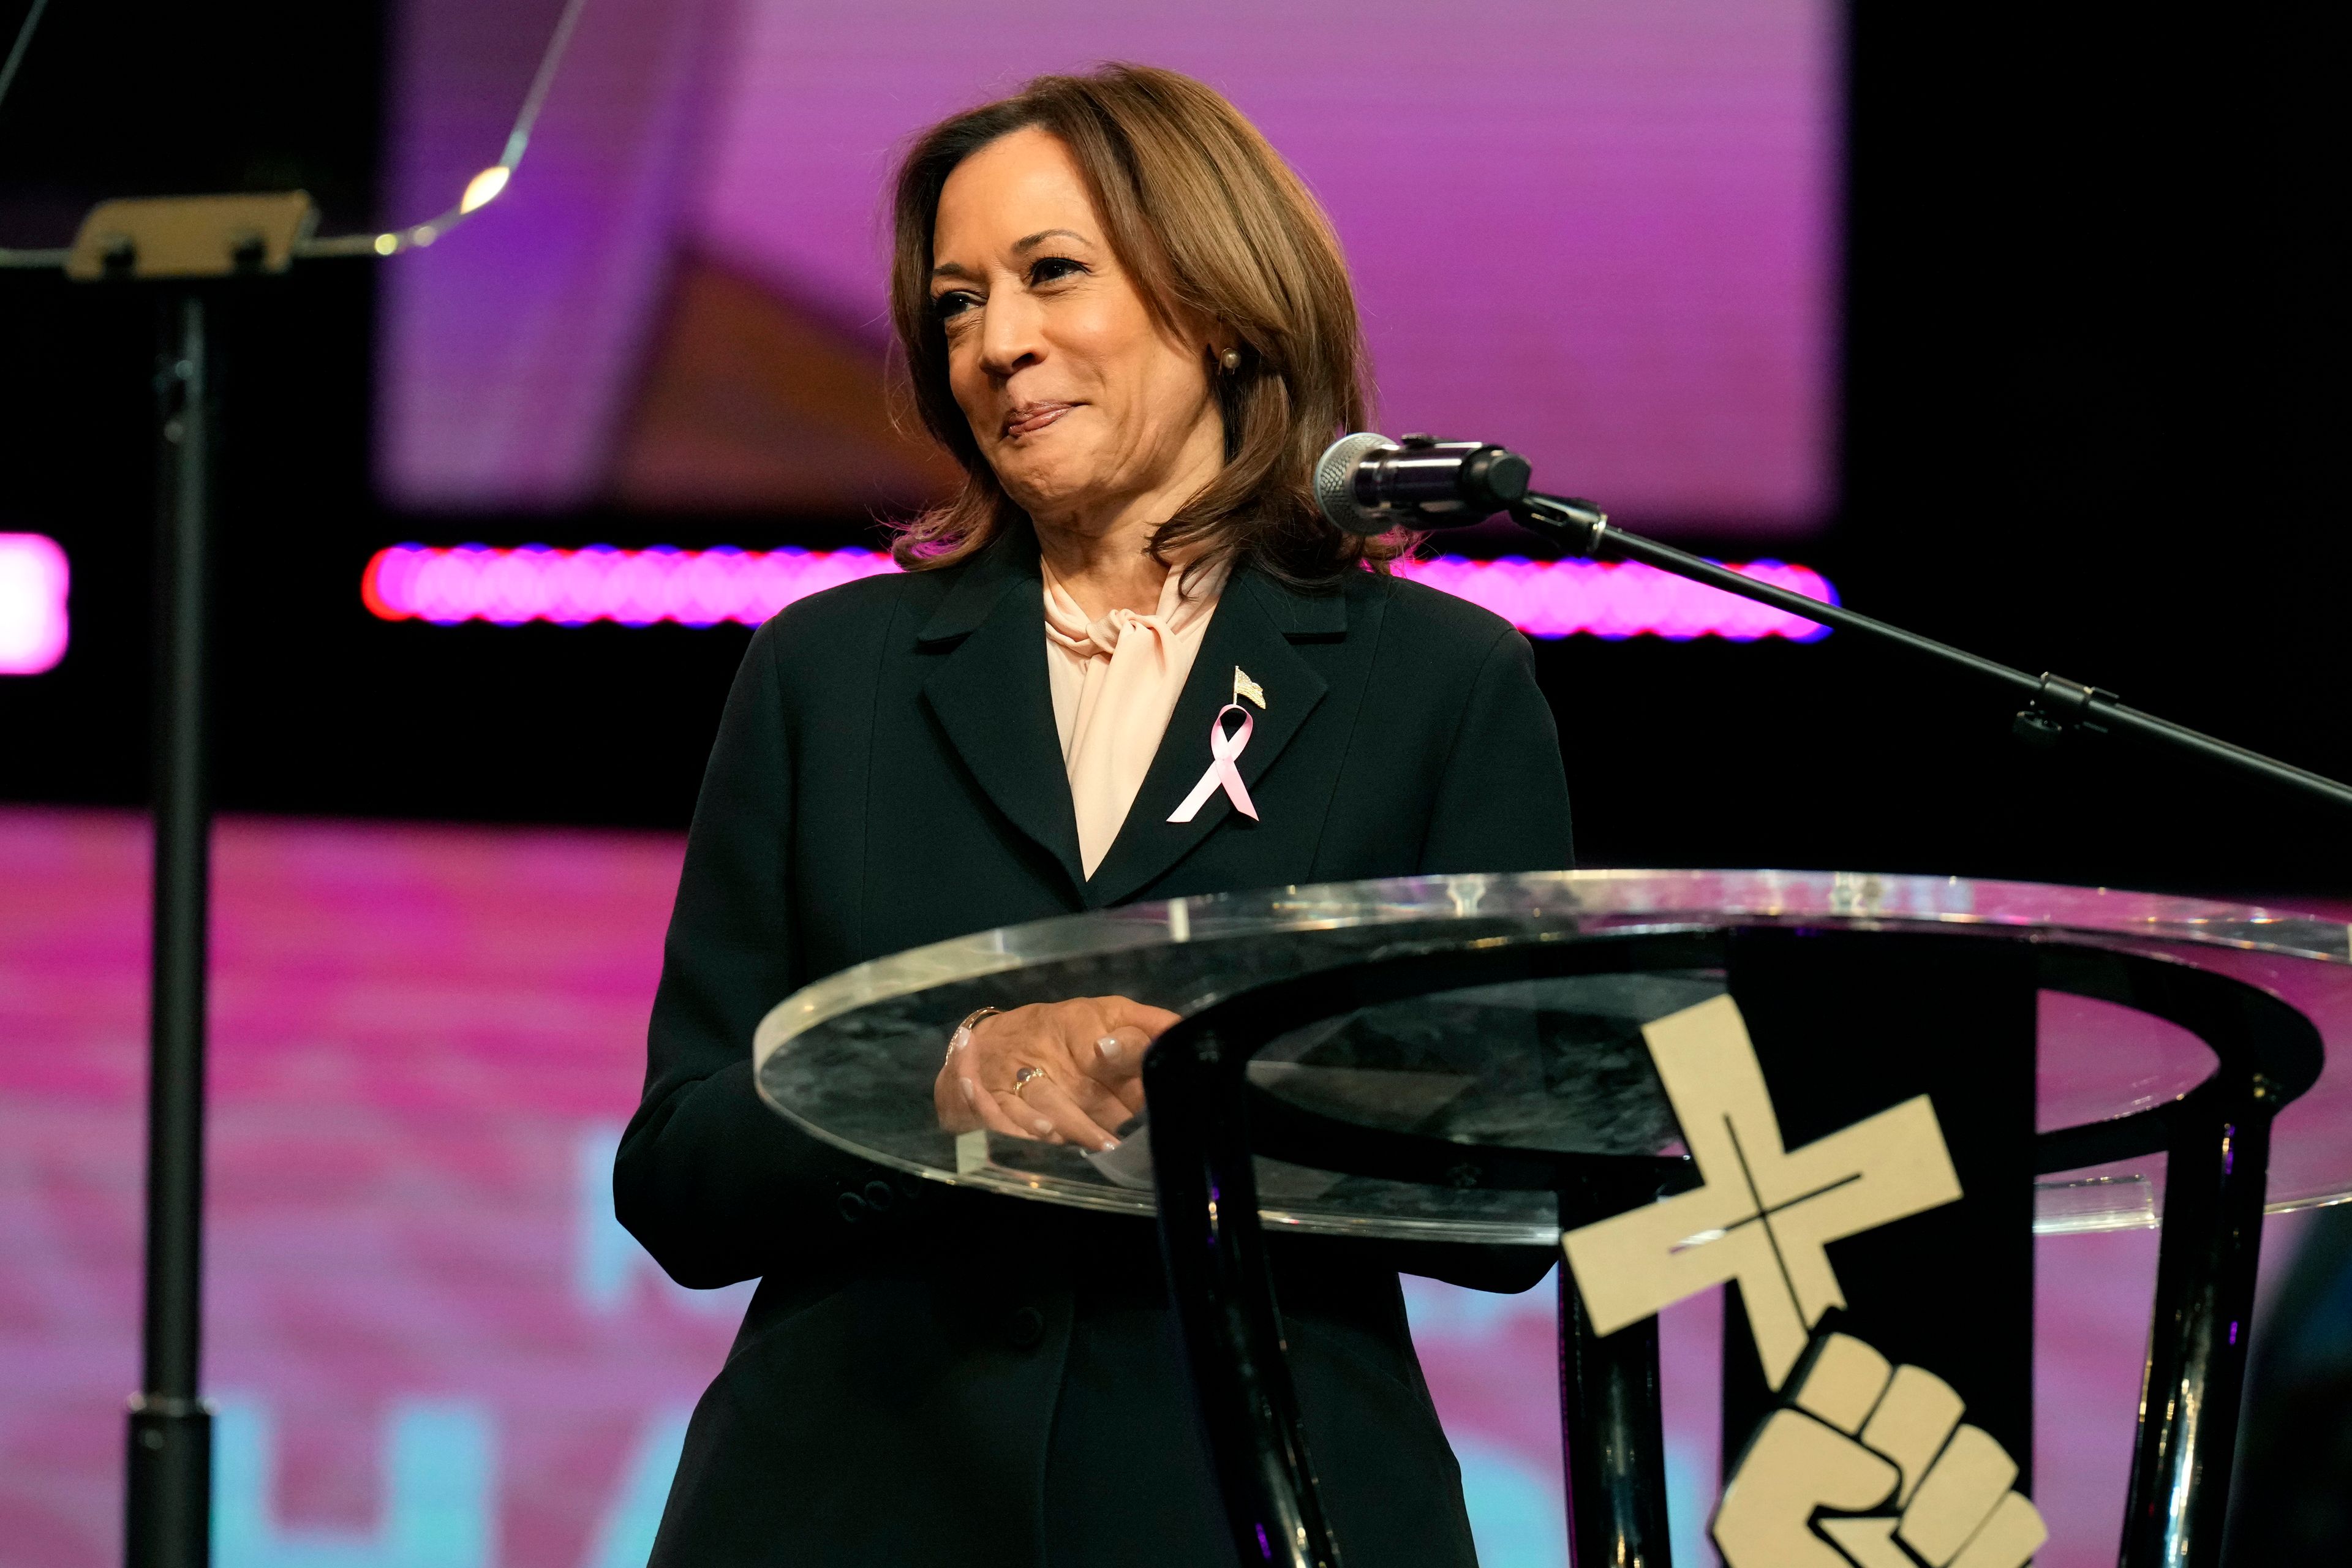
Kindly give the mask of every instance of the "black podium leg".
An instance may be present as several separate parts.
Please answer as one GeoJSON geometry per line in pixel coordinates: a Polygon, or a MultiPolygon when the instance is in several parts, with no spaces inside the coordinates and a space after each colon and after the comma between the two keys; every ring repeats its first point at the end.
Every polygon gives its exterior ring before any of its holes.
{"type": "MultiPolygon", "coordinates": [[[[1665,1496],[1658,1319],[1652,1317],[1602,1338],[1594,1336],[1574,1279],[1564,1261],[1558,1271],[1561,1419],[1570,1561],[1574,1568],[1671,1568],[1665,1496]]],[[[1657,1196],[1655,1180],[1598,1174],[1570,1179],[1559,1200],[1563,1231],[1657,1196]]]]}
{"type": "Polygon", "coordinates": [[[2258,1077],[2243,1089],[2216,1081],[2184,1102],[2175,1118],[2168,1163],[2155,1309],[2120,1557],[2121,1568],[2215,1568],[2220,1561],[2244,1380],[2276,1091],[2258,1077]]]}
{"type": "Polygon", "coordinates": [[[1573,1281],[1564,1266],[1559,1272],[1562,1427],[1571,1563],[1577,1568],[1670,1568],[1671,1557],[1664,1499],[1658,1324],[1653,1317],[1602,1339],[1593,1336],[1573,1281]]]}
{"type": "Polygon", "coordinates": [[[1216,1037],[1179,1028],[1156,1043],[1144,1066],[1163,1267],[1181,1332],[1195,1406],[1240,1563],[1274,1568],[1339,1568],[1339,1549],[1325,1516],[1309,1460],[1260,1221],[1240,1069],[1247,1058],[1224,1058],[1216,1037]]]}

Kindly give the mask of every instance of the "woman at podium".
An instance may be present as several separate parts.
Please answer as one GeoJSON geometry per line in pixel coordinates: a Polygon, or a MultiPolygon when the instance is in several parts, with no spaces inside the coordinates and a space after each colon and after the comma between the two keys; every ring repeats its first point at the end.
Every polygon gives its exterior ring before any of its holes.
{"type": "MultiPolygon", "coordinates": [[[[1213,90],[1170,71],[1118,67],[1039,81],[924,133],[897,175],[891,311],[917,408],[965,475],[960,494],[903,530],[896,574],[800,600],[755,635],[728,701],[695,816],[650,1030],[648,1077],[615,1167],[618,1215],[677,1280],[696,1288],[761,1280],[728,1363],[696,1410],[653,1560],[667,1568],[740,1564],[1189,1568],[1230,1563],[1229,1538],[1192,1419],[1150,1226],[898,1179],[793,1129],[756,1098],[749,1046],[758,1018],[795,988],[845,966],[961,933],[1140,900],[1374,877],[1551,868],[1570,864],[1569,808],[1556,732],[1522,637],[1485,610],[1387,574],[1407,540],[1344,535],[1313,506],[1310,465],[1336,433],[1366,424],[1359,321],[1340,250],[1312,196],[1251,126],[1213,90]]],[[[1473,1563],[1457,1474],[1411,1349],[1397,1269],[1515,1290],[1537,1282],[1551,1255],[1290,1238],[1273,1245],[1293,1364],[1328,1508],[1356,1568],[1473,1563]]],[[[1169,1015],[1121,998],[1040,997],[943,1038],[937,1109],[947,1125],[1105,1147],[1140,1102],[1137,1066],[1169,1015]]]]}

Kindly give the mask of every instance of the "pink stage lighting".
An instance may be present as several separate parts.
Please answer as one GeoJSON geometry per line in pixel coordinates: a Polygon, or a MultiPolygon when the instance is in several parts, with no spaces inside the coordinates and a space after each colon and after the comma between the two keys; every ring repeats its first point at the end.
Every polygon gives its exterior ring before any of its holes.
{"type": "Polygon", "coordinates": [[[52,668],[63,657],[68,642],[68,593],[70,574],[66,554],[53,540],[40,534],[0,532],[0,675],[37,675],[52,668]]]}
{"type": "MultiPolygon", "coordinates": [[[[1653,635],[1678,641],[1711,636],[1741,642],[1773,637],[1810,642],[1829,635],[1829,627],[1637,563],[1600,563],[1575,559],[1542,562],[1512,557],[1483,561],[1450,555],[1397,563],[1396,574],[1459,596],[1499,615],[1532,637],[1557,638],[1583,633],[1611,639],[1653,635]]],[[[1839,603],[1834,589],[1822,575],[1808,567],[1765,560],[1729,565],[1738,574],[1828,604],[1839,603]]]]}
{"type": "MultiPolygon", "coordinates": [[[[886,553],[860,549],[752,552],[724,546],[709,551],[523,548],[508,550],[469,545],[448,549],[404,544],[379,551],[363,571],[361,595],[380,618],[449,625],[475,619],[512,626],[536,620],[571,626],[608,619],[624,625],[761,623],[797,598],[854,579],[898,570],[886,553]]],[[[1555,638],[1583,633],[1613,639],[1633,637],[1819,639],[1828,628],[1641,564],[1448,557],[1399,563],[1397,574],[1468,600],[1504,616],[1532,637],[1555,638]]],[[[1827,603],[1838,602],[1831,584],[1808,567],[1765,561],[1732,566],[1735,572],[1827,603]]]]}

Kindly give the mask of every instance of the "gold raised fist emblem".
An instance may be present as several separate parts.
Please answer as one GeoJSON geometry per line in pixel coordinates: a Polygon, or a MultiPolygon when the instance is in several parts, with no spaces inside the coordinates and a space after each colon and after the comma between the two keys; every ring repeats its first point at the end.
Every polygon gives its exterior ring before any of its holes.
{"type": "Polygon", "coordinates": [[[1832,1332],[1818,1339],[1792,1384],[1793,1396],[1760,1426],[1725,1490],[1710,1530],[1728,1568],[2022,1568],[2047,1538],[2047,1528],[2031,1501],[2012,1489],[2019,1467],[1992,1436],[1962,1420],[1964,1403],[1945,1381],[1917,1365],[1892,1365],[1877,1350],[1852,1336],[1832,1332]]]}

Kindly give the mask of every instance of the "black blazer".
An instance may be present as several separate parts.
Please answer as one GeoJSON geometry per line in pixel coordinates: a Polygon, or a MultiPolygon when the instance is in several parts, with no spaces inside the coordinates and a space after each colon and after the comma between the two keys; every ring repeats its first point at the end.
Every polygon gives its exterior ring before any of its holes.
{"type": "MultiPolygon", "coordinates": [[[[1570,863],[1569,809],[1557,736],[1523,637],[1491,614],[1428,588],[1363,572],[1331,594],[1306,595],[1244,566],[1231,577],[1128,822],[1091,879],[1080,877],[1074,815],[1052,714],[1035,543],[1024,529],[953,569],[865,580],[795,603],[756,633],[730,693],[697,807],[650,1028],[648,1078],[615,1164],[618,1216],[675,1279],[693,1288],[762,1279],[724,1368],[696,1410],[653,1560],[661,1568],[785,1563],[972,1568],[1204,1567],[1233,1561],[1185,1396],[1150,1225],[901,1180],[792,1129],[755,1098],[748,1044],[758,1018],[800,985],[852,963],[970,931],[1145,899],[1385,876],[1559,868],[1570,863]],[[1218,794],[1188,826],[1165,820],[1209,763],[1208,730],[1239,666],[1268,699],[1239,763],[1261,816],[1252,823],[1218,794]]],[[[1549,1267],[1549,1253],[1289,1239],[1275,1264],[1317,1470],[1353,1568],[1472,1563],[1457,1474],[1412,1354],[1396,1269],[1524,1289],[1549,1267]]]]}

